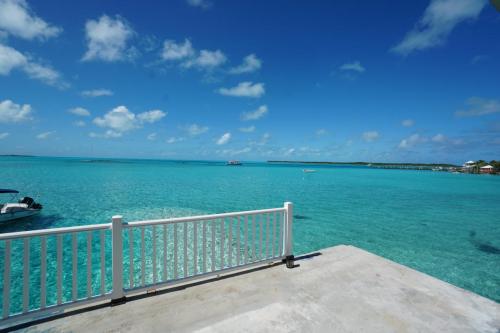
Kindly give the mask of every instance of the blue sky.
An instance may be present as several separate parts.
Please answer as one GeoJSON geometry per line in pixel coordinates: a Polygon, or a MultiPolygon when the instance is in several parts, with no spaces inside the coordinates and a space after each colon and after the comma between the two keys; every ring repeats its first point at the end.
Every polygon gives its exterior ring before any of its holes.
{"type": "Polygon", "coordinates": [[[224,0],[120,1],[44,1],[0,0],[0,154],[184,159],[251,160],[285,159],[298,160],[421,162],[461,162],[472,159],[500,159],[500,13],[486,0],[379,1],[236,1],[224,0]]]}

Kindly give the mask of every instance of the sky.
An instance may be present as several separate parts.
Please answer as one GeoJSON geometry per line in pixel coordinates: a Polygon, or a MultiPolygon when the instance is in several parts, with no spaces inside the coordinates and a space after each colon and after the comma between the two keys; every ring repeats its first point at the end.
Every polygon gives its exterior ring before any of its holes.
{"type": "Polygon", "coordinates": [[[228,0],[113,1],[0,0],[0,154],[21,154],[53,156],[112,157],[213,160],[278,160],[461,163],[467,160],[500,159],[500,15],[488,0],[373,1],[273,0],[238,1],[228,0]]]}

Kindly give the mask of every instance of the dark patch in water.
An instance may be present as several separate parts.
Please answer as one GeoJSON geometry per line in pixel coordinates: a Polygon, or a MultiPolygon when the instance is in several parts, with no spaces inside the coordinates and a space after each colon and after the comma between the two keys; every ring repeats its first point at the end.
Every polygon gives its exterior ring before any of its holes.
{"type": "Polygon", "coordinates": [[[500,254],[500,248],[497,247],[488,243],[482,242],[476,239],[475,240],[476,232],[477,231],[471,230],[469,233],[470,241],[479,251],[490,254],[500,254]]]}
{"type": "Polygon", "coordinates": [[[311,217],[300,215],[295,215],[293,216],[295,219],[302,220],[310,220],[311,218],[311,217]]]}

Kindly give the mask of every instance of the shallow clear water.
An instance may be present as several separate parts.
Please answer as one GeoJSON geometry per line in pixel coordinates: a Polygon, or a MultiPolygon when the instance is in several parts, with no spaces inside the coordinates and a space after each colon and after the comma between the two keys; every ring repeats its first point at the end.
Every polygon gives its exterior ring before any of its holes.
{"type": "MultiPolygon", "coordinates": [[[[188,215],[279,207],[286,201],[294,202],[294,249],[297,254],[313,251],[339,244],[351,244],[372,252],[500,302],[500,177],[456,174],[438,172],[376,169],[361,167],[315,167],[316,173],[302,173],[303,166],[279,165],[268,165],[264,163],[251,163],[238,167],[228,167],[218,162],[186,162],[135,160],[95,160],[70,158],[0,157],[0,188],[16,188],[26,195],[33,196],[45,206],[40,216],[0,226],[0,232],[6,232],[109,222],[112,215],[121,214],[127,221],[188,215]]],[[[0,274],[3,273],[4,244],[0,244],[0,274]]],[[[33,285],[39,282],[39,277],[32,276],[33,285]]],[[[78,243],[85,248],[85,239],[78,243]]],[[[18,308],[20,302],[13,301],[18,308]]]]}

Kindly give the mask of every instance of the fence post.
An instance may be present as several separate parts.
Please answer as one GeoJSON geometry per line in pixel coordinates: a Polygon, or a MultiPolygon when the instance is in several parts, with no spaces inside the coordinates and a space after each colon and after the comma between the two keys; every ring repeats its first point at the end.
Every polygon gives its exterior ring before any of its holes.
{"type": "Polygon", "coordinates": [[[286,212],[285,235],[285,259],[287,268],[294,268],[293,241],[293,204],[290,202],[285,202],[284,207],[286,212]]]}
{"type": "Polygon", "coordinates": [[[111,302],[115,304],[120,303],[125,301],[125,297],[123,289],[123,249],[122,220],[122,216],[117,215],[112,217],[112,287],[111,302]]]}

